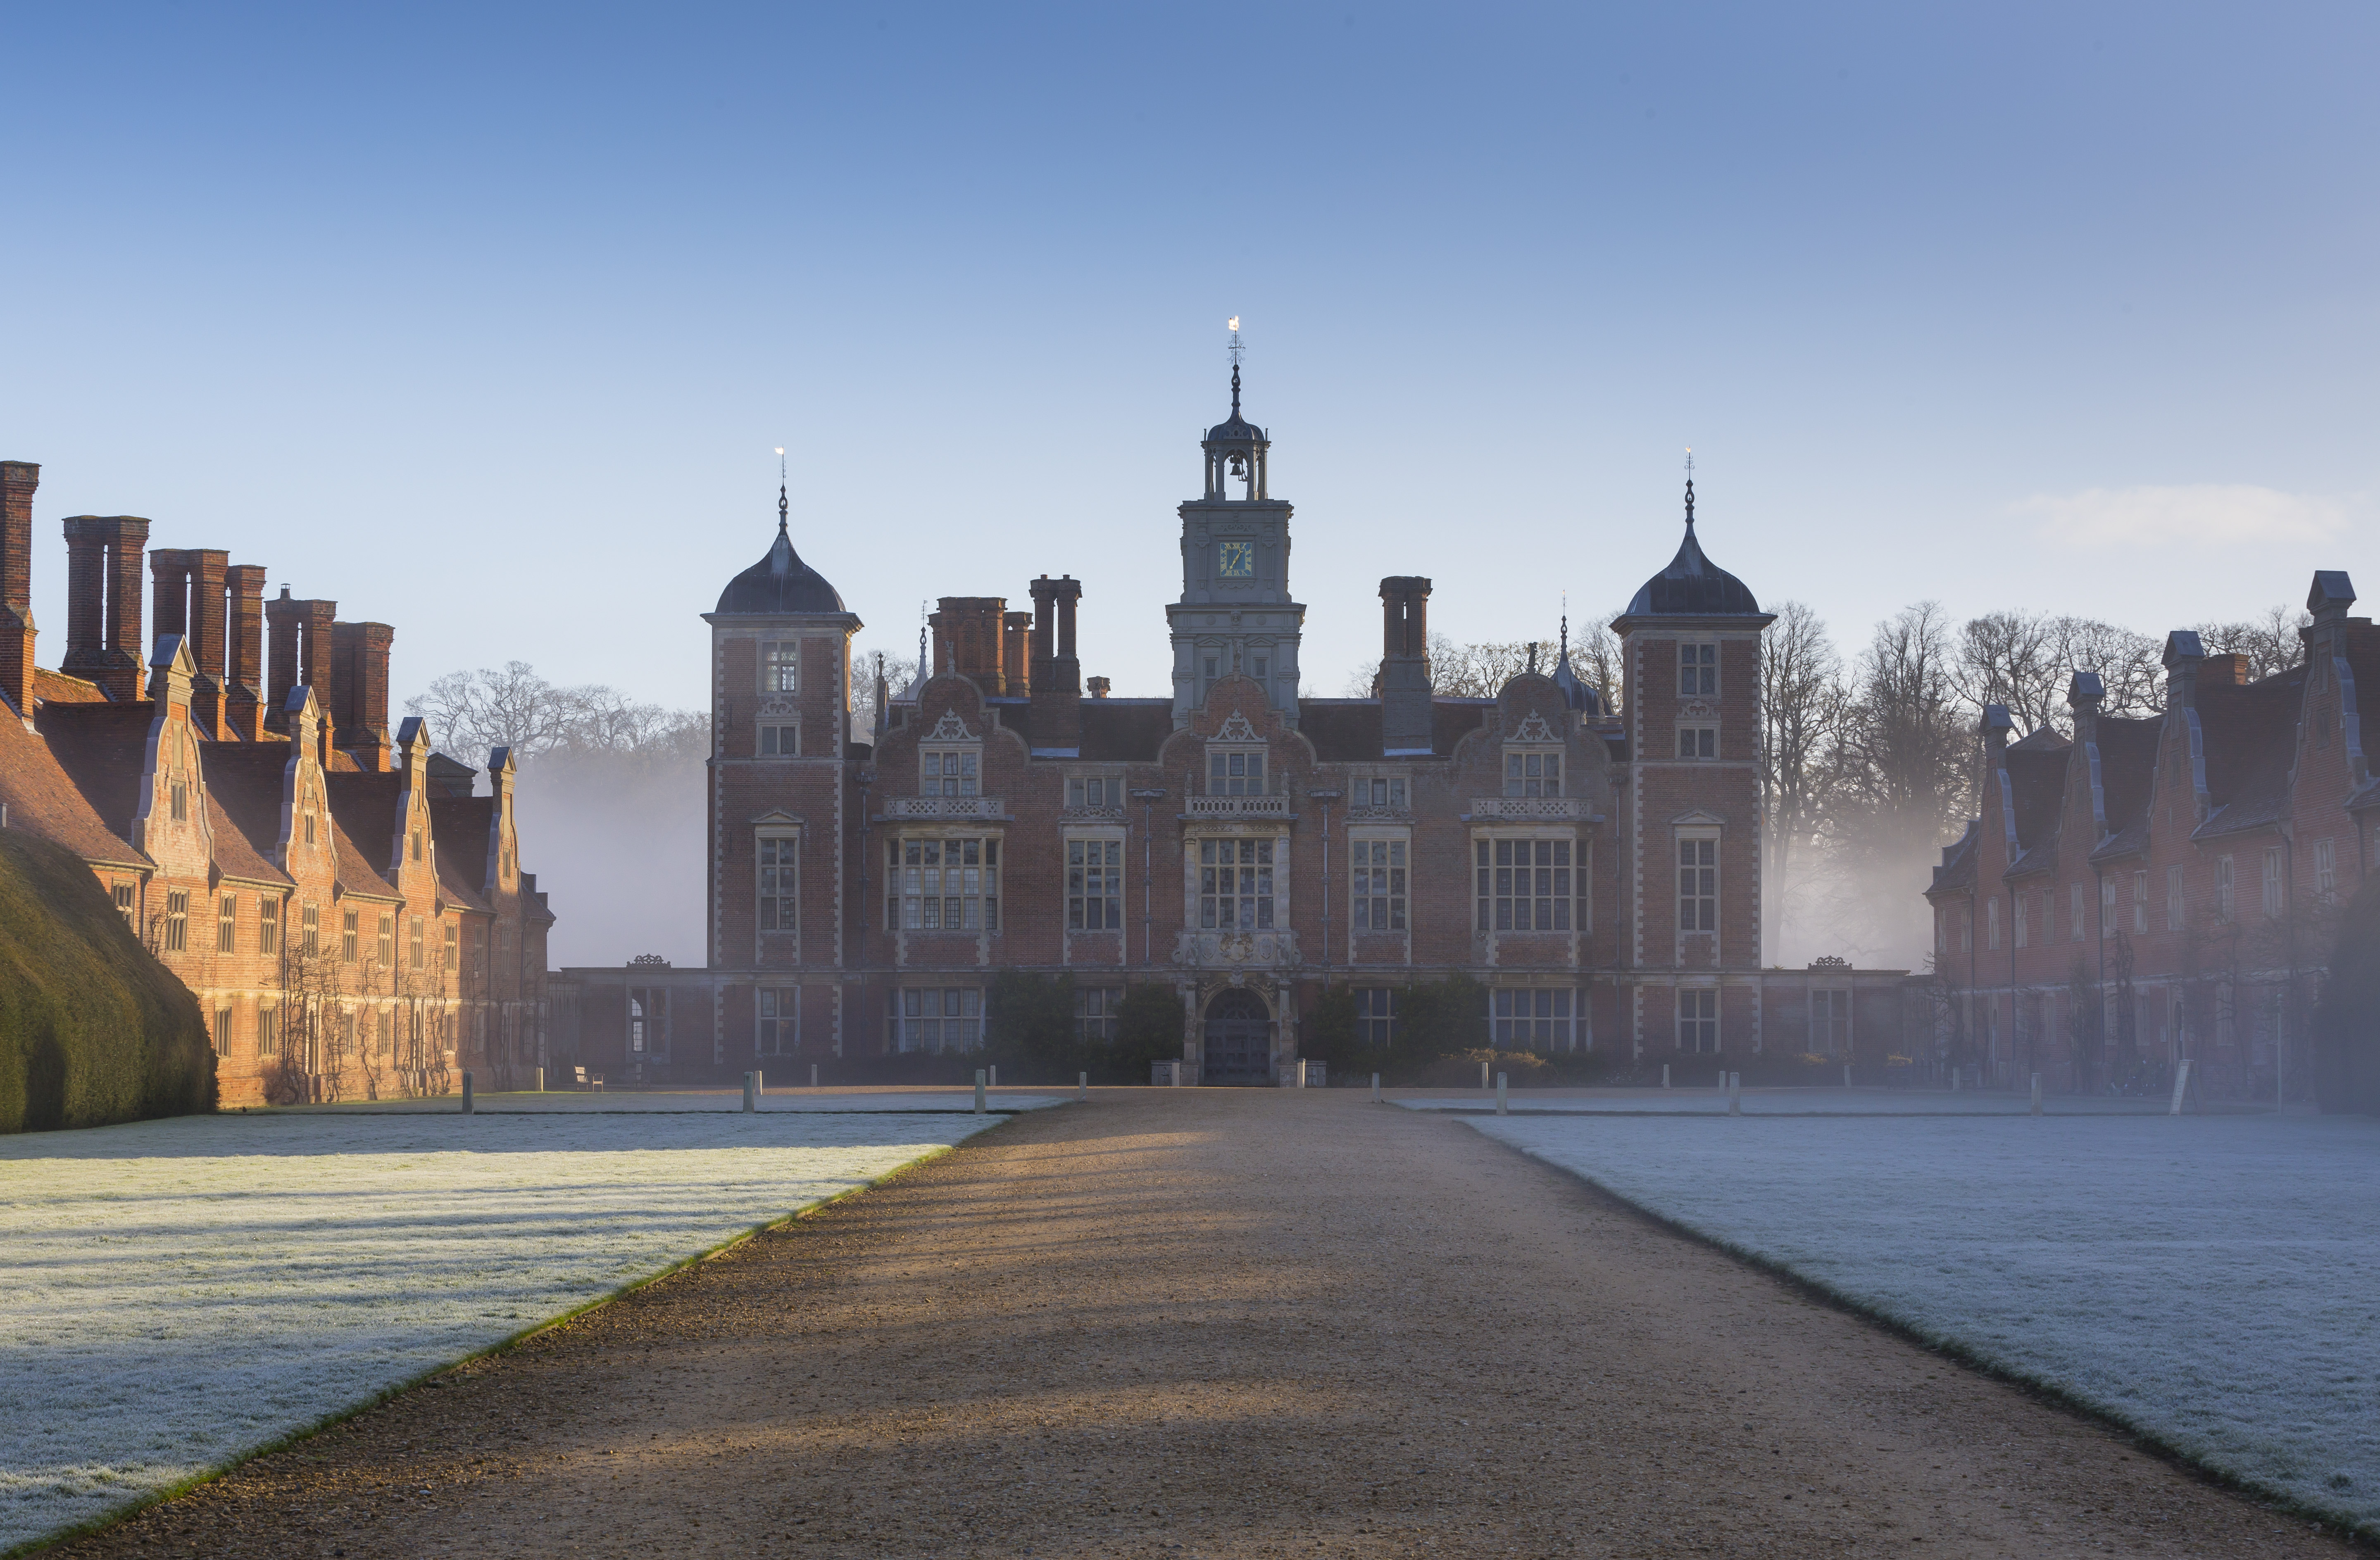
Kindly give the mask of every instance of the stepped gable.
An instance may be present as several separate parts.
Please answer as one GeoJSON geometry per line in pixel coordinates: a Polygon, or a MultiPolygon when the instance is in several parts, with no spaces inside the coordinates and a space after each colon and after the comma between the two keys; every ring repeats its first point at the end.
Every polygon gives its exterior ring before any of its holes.
{"type": "MultiPolygon", "coordinates": [[[[2302,663],[2252,684],[2230,684],[2214,681],[2202,670],[2197,694],[2197,708],[2204,733],[2210,816],[2192,836],[2196,839],[2267,826],[2289,816],[2289,780],[2295,759],[2294,732],[2301,707],[2306,669],[2302,663]]],[[[2208,657],[2210,670],[2219,658],[2208,657]]]]}
{"type": "MultiPolygon", "coordinates": [[[[128,816],[127,833],[113,830],[43,737],[25,730],[20,720],[0,718],[0,804],[6,804],[9,827],[35,834],[95,863],[146,865],[147,858],[128,843],[128,816]]],[[[44,709],[44,724],[52,712],[44,709]]]]}

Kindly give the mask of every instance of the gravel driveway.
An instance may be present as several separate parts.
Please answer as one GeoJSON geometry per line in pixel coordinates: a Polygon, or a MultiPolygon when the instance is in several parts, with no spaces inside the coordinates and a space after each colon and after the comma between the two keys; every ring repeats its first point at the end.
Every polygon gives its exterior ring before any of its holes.
{"type": "Polygon", "coordinates": [[[2344,1555],[2343,1544],[2133,1449],[2116,1434],[1961,1369],[1637,1216],[1578,1182],[1451,1121],[1368,1104],[1357,1091],[1096,1092],[1091,1102],[1016,1119],[889,1184],[774,1231],[71,1547],[74,1554],[334,1555],[1803,1555],[1888,1550],[1923,1555],[2344,1555]]]}

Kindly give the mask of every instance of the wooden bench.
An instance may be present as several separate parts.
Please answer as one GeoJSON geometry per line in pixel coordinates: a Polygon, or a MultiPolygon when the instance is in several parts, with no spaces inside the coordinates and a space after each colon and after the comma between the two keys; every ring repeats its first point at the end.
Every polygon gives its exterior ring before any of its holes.
{"type": "Polygon", "coordinates": [[[591,1073],[583,1066],[574,1066],[572,1070],[576,1086],[584,1089],[601,1091],[604,1086],[604,1076],[600,1073],[591,1073]]]}

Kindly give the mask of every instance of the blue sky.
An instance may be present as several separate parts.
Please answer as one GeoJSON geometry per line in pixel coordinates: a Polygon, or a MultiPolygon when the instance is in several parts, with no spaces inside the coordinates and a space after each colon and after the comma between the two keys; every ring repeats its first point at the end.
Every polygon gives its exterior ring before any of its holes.
{"type": "Polygon", "coordinates": [[[1165,691],[1164,602],[1179,590],[1174,505],[1196,490],[1198,429],[1225,412],[1224,318],[1245,317],[1249,412],[1274,434],[1274,491],[1298,505],[1292,583],[1309,608],[1307,680],[1326,695],[1375,647],[1378,576],[1432,574],[1435,626],[1461,640],[1549,633],[1564,589],[1581,612],[1617,606],[1675,548],[1682,450],[1695,447],[1705,545],[1767,599],[1809,600],[1848,641],[1905,601],[2082,611],[2152,630],[2301,599],[2313,568],[2348,567],[2374,592],[2376,104],[2368,79],[2380,15],[2364,6],[1390,7],[224,7],[9,6],[0,456],[42,462],[36,605],[46,662],[64,650],[62,514],[146,514],[159,545],[226,547],[296,591],[396,625],[396,685],[505,659],[675,704],[704,702],[702,611],[771,538],[779,442],[791,445],[796,543],[868,622],[862,647],[913,645],[920,598],[1025,592],[1042,571],[1084,578],[1083,666],[1129,694],[1165,691]]]}

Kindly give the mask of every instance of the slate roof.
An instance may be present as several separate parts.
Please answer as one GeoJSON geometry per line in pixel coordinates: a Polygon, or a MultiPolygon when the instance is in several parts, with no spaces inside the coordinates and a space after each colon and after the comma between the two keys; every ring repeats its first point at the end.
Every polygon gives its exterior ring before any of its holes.
{"type": "Polygon", "coordinates": [[[2105,860],[2143,853],[2149,845],[2149,805],[2154,788],[2155,765],[2164,721],[2162,717],[2138,718],[2102,717],[2097,723],[2103,799],[2110,838],[2090,854],[2090,860],[2105,860]]]}
{"type": "Polygon", "coordinates": [[[721,596],[715,611],[720,614],[843,613],[847,610],[834,587],[799,558],[791,542],[783,518],[769,552],[753,565],[733,578],[721,596]]]}
{"type": "Polygon", "coordinates": [[[220,869],[227,875],[281,884],[292,882],[290,877],[271,862],[279,842],[280,816],[285,766],[293,755],[289,744],[215,744],[204,748],[202,759],[211,805],[210,821],[215,831],[215,855],[220,869]]]}
{"type": "Polygon", "coordinates": [[[1970,819],[1960,840],[1942,851],[1942,862],[1933,869],[1933,879],[1927,890],[1928,895],[1971,889],[1976,881],[1975,866],[1980,828],[1978,821],[1970,819]]]}
{"type": "Polygon", "coordinates": [[[1162,743],[1172,734],[1172,700],[1164,698],[1085,698],[1080,705],[1080,756],[1083,759],[1113,762],[1153,762],[1162,743]]]}
{"type": "Polygon", "coordinates": [[[434,835],[443,848],[437,853],[439,878],[444,897],[476,910],[492,910],[485,899],[489,839],[495,807],[495,797],[444,797],[433,795],[429,804],[434,835]]]}
{"type": "Polygon", "coordinates": [[[2201,683],[2197,690],[2197,707],[2204,734],[2211,815],[2193,833],[2193,839],[2270,826],[2289,816],[2289,783],[2295,756],[2295,728],[2301,704],[2306,668],[2301,664],[2246,686],[2201,683]]]}
{"type": "Polygon", "coordinates": [[[2056,869],[2061,834],[2067,764],[2072,744],[2046,726],[2007,747],[2004,754],[2017,836],[2016,854],[2003,875],[2010,877],[2056,869]]]}
{"type": "MultiPolygon", "coordinates": [[[[146,865],[147,858],[129,844],[128,839],[111,828],[42,738],[25,730],[20,720],[0,719],[0,802],[6,804],[8,826],[44,838],[89,860],[146,865]]],[[[44,725],[53,711],[43,710],[44,725]]]]}
{"type": "Polygon", "coordinates": [[[1752,592],[1739,579],[1711,562],[1700,549],[1694,526],[1692,483],[1688,483],[1686,529],[1679,550],[1669,565],[1645,584],[1633,599],[1624,616],[1666,615],[1707,616],[1760,615],[1760,609],[1752,592]]]}

